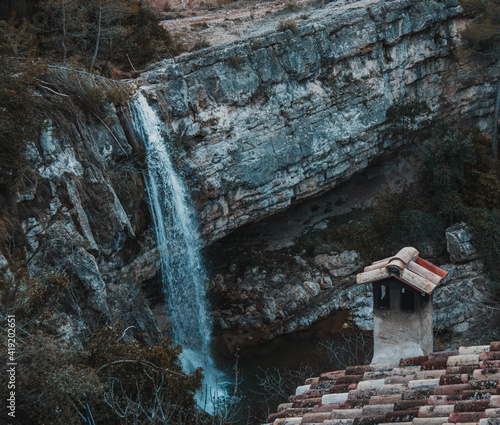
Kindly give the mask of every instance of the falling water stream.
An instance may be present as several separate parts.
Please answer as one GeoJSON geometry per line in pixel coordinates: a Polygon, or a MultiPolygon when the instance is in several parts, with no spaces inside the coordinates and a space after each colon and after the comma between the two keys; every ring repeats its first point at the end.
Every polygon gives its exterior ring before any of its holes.
{"type": "MultiPolygon", "coordinates": [[[[140,92],[132,105],[135,129],[142,139],[146,150],[146,160],[148,172],[146,182],[150,206],[152,212],[161,259],[161,267],[163,286],[172,323],[174,340],[183,346],[182,362],[184,370],[189,373],[200,367],[204,368],[205,386],[213,396],[223,396],[223,377],[214,364],[210,348],[211,336],[211,326],[206,297],[207,276],[201,255],[201,243],[193,207],[186,187],[181,177],[175,169],[171,157],[170,149],[161,131],[161,120],[140,92]]],[[[199,404],[203,407],[203,403],[199,399],[199,404]]]]}

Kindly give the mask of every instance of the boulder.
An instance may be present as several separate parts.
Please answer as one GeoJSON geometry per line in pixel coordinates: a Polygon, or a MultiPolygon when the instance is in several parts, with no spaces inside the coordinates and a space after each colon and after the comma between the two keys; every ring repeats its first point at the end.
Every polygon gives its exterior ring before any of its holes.
{"type": "Polygon", "coordinates": [[[333,277],[343,277],[348,276],[356,272],[359,267],[359,256],[356,251],[343,251],[342,253],[330,255],[326,254],[322,254],[315,257],[315,263],[320,266],[326,268],[333,277]]]}
{"type": "Polygon", "coordinates": [[[447,229],[446,234],[447,248],[450,258],[453,263],[465,263],[479,258],[479,254],[476,248],[471,244],[472,236],[467,225],[464,223],[459,223],[447,229]]]}

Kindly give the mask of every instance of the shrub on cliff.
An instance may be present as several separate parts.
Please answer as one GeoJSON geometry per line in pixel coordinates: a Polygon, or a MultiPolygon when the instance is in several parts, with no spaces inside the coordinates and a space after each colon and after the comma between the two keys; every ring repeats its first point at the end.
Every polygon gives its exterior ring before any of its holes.
{"type": "Polygon", "coordinates": [[[464,48],[462,53],[474,57],[480,61],[486,60],[496,65],[492,67],[493,71],[489,77],[496,81],[496,90],[492,120],[491,131],[492,135],[491,144],[491,149],[494,158],[498,158],[498,123],[500,115],[500,70],[498,63],[500,56],[500,0],[459,0],[466,14],[472,19],[467,26],[461,33],[464,48]]]}
{"type": "Polygon", "coordinates": [[[26,140],[32,140],[36,137],[39,126],[33,114],[37,104],[37,99],[34,95],[36,80],[42,69],[41,65],[34,60],[35,44],[29,25],[23,24],[17,27],[13,21],[0,21],[0,160],[0,199],[8,197],[13,193],[17,180],[22,172],[24,161],[23,153],[26,140]]]}
{"type": "MultiPolygon", "coordinates": [[[[181,424],[210,423],[213,418],[197,410],[194,395],[201,385],[202,375],[201,368],[190,374],[183,373],[179,357],[183,347],[173,345],[172,340],[163,340],[151,345],[139,342],[130,336],[121,324],[109,325],[93,330],[79,328],[79,332],[91,334],[83,346],[73,337],[71,344],[64,339],[66,329],[71,328],[71,323],[66,323],[60,306],[86,314],[84,306],[79,304],[80,295],[76,277],[61,272],[35,277],[29,275],[22,253],[9,257],[8,268],[0,268],[0,319],[5,325],[7,314],[16,319],[16,345],[14,354],[16,366],[16,416],[13,424],[39,423],[62,424],[80,424],[80,418],[92,416],[96,423],[114,424],[129,423],[181,424]]],[[[5,384],[0,390],[0,395],[5,401],[7,388],[5,384]]],[[[0,339],[5,342],[6,334],[0,339]]]]}
{"type": "Polygon", "coordinates": [[[121,81],[106,78],[90,73],[70,68],[55,66],[49,66],[43,77],[43,81],[42,90],[48,90],[46,93],[58,96],[68,97],[85,112],[102,119],[108,115],[110,104],[118,105],[123,104],[131,100],[135,92],[135,86],[121,81]]]}
{"type": "Polygon", "coordinates": [[[466,204],[474,207],[491,209],[496,208],[500,208],[500,160],[493,158],[491,154],[491,142],[488,138],[476,131],[470,131],[469,135],[473,144],[475,161],[465,167],[465,176],[466,184],[463,185],[463,198],[466,204]]]}
{"type": "Polygon", "coordinates": [[[37,33],[42,49],[54,59],[65,64],[69,60],[76,61],[92,72],[96,65],[101,73],[109,77],[117,77],[118,68],[126,68],[132,70],[160,57],[170,56],[177,53],[176,44],[170,34],[160,23],[160,16],[140,0],[64,0],[43,0],[38,3],[44,18],[37,33]]]}
{"type": "Polygon", "coordinates": [[[182,424],[206,423],[211,417],[197,410],[193,394],[201,387],[202,376],[201,369],[192,374],[183,374],[179,358],[181,347],[174,345],[169,339],[150,346],[123,338],[123,327],[97,329],[92,336],[87,347],[80,349],[71,346],[44,330],[25,333],[18,329],[19,340],[23,341],[17,344],[16,423],[80,424],[80,416],[92,416],[96,423],[115,424],[129,423],[182,424]]]}
{"type": "MultiPolygon", "coordinates": [[[[330,221],[328,239],[346,248],[355,249],[367,259],[380,258],[390,255],[406,244],[437,253],[444,249],[445,229],[458,221],[469,221],[471,208],[485,207],[488,195],[476,192],[477,188],[486,182],[490,183],[494,190],[497,186],[497,174],[490,155],[487,162],[482,161],[481,150],[485,139],[475,131],[463,131],[443,123],[429,122],[430,127],[421,131],[412,139],[413,129],[401,130],[407,135],[409,144],[421,157],[421,173],[419,181],[399,193],[392,193],[388,188],[379,195],[374,206],[363,211],[354,212],[344,217],[338,217],[330,221]],[[421,138],[422,134],[433,135],[425,139],[421,138]]],[[[489,201],[490,206],[496,205],[497,199],[489,201]]],[[[322,243],[315,239],[314,244],[322,243]]],[[[304,240],[302,246],[308,245],[304,240]]]]}
{"type": "Polygon", "coordinates": [[[298,31],[298,26],[296,22],[293,18],[291,18],[284,20],[280,20],[277,25],[277,29],[280,31],[284,31],[289,30],[294,34],[298,31]]]}

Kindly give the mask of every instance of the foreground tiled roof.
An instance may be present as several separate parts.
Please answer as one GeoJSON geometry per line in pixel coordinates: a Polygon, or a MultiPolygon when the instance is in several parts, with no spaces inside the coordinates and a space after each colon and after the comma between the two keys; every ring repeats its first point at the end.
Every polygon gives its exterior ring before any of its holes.
{"type": "Polygon", "coordinates": [[[398,252],[395,256],[374,262],[372,265],[365,267],[363,272],[357,275],[357,284],[369,283],[387,278],[393,276],[420,291],[431,294],[435,288],[446,276],[447,272],[432,264],[418,257],[419,252],[414,247],[405,247],[398,252]]]}
{"type": "Polygon", "coordinates": [[[500,424],[500,341],[484,346],[463,347],[455,351],[436,352],[426,356],[401,360],[399,367],[384,370],[383,366],[361,366],[349,367],[345,370],[325,373],[318,377],[308,379],[304,386],[297,387],[295,395],[290,397],[289,403],[280,404],[278,412],[270,415],[267,422],[274,425],[318,424],[329,425],[370,425],[396,423],[408,425],[477,424],[481,425],[500,424]]]}

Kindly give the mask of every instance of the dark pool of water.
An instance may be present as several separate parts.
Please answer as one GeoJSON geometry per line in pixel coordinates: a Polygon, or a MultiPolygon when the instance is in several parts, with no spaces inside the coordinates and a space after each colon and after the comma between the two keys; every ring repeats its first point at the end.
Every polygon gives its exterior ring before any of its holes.
{"type": "MultiPolygon", "coordinates": [[[[350,325],[348,312],[340,312],[318,322],[307,330],[281,336],[268,343],[242,350],[238,354],[238,394],[241,399],[238,405],[238,412],[233,423],[237,425],[264,423],[269,413],[276,412],[279,403],[287,402],[287,396],[293,394],[297,386],[303,384],[305,379],[329,371],[343,369],[348,365],[360,364],[370,362],[372,343],[371,334],[361,332],[350,325]]],[[[224,371],[234,383],[236,358],[222,358],[224,371]]]]}

